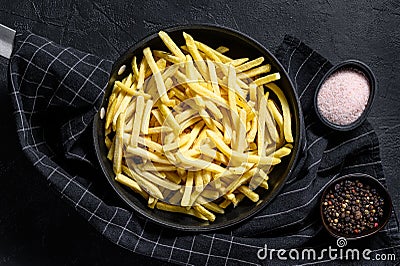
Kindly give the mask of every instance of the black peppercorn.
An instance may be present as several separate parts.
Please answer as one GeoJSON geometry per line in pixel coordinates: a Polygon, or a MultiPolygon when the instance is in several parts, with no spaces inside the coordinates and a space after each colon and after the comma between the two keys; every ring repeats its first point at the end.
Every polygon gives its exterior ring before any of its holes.
{"type": "Polygon", "coordinates": [[[365,231],[375,228],[379,226],[379,220],[383,215],[383,209],[384,199],[378,194],[376,189],[372,188],[368,185],[363,183],[359,180],[353,181],[347,180],[338,182],[326,195],[322,203],[323,213],[330,227],[335,231],[347,234],[360,234],[365,231]]]}

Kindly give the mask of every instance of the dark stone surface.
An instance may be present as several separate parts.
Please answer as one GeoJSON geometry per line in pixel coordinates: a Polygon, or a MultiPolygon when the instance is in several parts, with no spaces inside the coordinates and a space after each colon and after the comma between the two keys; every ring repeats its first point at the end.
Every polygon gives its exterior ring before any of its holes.
{"type": "MultiPolygon", "coordinates": [[[[284,0],[262,1],[215,1],[199,0],[195,1],[161,0],[144,1],[68,0],[64,1],[44,0],[32,0],[12,1],[0,0],[0,23],[19,30],[28,29],[64,45],[75,47],[112,60],[139,39],[162,28],[175,24],[210,23],[223,25],[237,29],[257,39],[268,48],[274,49],[286,34],[291,34],[303,40],[334,63],[353,58],[361,60],[371,66],[378,79],[378,94],[369,118],[378,132],[381,145],[382,162],[396,209],[400,208],[400,155],[400,87],[400,3],[396,0],[374,1],[370,0],[350,1],[321,0],[317,1],[292,1],[284,0]]],[[[74,210],[41,182],[41,178],[25,160],[18,145],[10,109],[6,86],[7,61],[0,58],[0,106],[1,110],[0,194],[0,265],[111,265],[160,264],[156,261],[131,253],[108,242],[79,216],[74,210]]]]}

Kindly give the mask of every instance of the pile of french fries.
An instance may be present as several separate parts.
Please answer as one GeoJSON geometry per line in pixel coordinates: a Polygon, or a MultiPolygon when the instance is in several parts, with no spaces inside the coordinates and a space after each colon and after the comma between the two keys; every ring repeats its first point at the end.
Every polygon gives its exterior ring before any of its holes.
{"type": "Polygon", "coordinates": [[[106,110],[102,110],[100,115],[105,121],[105,143],[108,149],[108,159],[112,162],[116,181],[126,186],[143,197],[151,208],[187,214],[211,222],[231,204],[235,206],[245,198],[255,202],[259,201],[259,195],[254,191],[258,186],[268,190],[268,174],[281,162],[281,158],[291,153],[293,138],[291,127],[291,114],[287,100],[281,89],[273,82],[281,78],[279,73],[270,74],[271,68],[270,64],[264,64],[264,58],[260,57],[250,61],[249,58],[234,59],[225,55],[230,49],[222,46],[215,49],[195,40],[189,34],[183,33],[186,44],[180,47],[162,30],[159,36],[169,51],[152,50],[145,47],[139,64],[136,55],[132,60],[131,66],[122,66],[118,73],[123,78],[115,82],[106,110]]]}

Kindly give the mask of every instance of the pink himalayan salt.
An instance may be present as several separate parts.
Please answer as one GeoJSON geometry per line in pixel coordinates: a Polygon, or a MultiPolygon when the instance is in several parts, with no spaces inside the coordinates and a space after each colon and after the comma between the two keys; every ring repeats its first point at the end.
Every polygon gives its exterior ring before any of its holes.
{"type": "Polygon", "coordinates": [[[317,103],[320,113],[329,121],[338,125],[347,125],[356,121],[362,114],[367,104],[370,93],[370,87],[368,79],[366,78],[364,74],[357,70],[344,68],[335,72],[326,79],[320,89],[317,98],[317,103]]]}

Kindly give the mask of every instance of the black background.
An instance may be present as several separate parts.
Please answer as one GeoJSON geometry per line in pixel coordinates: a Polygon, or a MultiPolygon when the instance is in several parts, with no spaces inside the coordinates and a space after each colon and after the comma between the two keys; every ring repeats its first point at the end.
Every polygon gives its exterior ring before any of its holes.
{"type": "MultiPolygon", "coordinates": [[[[180,1],[86,0],[46,1],[34,0],[10,1],[0,0],[0,23],[18,30],[30,30],[63,45],[73,47],[96,54],[101,57],[112,60],[134,43],[149,34],[170,25],[197,23],[213,23],[237,29],[253,37],[273,51],[287,33],[303,40],[334,63],[353,58],[366,62],[376,74],[378,82],[378,93],[369,118],[379,135],[382,161],[389,188],[396,210],[400,207],[400,98],[400,4],[397,0],[371,1],[366,0],[352,1],[325,0],[317,1],[291,1],[285,0],[259,1],[180,1]]],[[[0,230],[0,265],[115,265],[156,264],[155,260],[134,254],[112,244],[98,233],[67,204],[42,182],[40,177],[23,156],[17,141],[7,88],[8,61],[0,57],[0,230]]]]}

